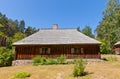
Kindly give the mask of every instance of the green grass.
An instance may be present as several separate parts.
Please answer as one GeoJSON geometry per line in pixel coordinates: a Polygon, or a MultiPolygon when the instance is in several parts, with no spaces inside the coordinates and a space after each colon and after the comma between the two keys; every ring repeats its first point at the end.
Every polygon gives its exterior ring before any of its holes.
{"type": "MultiPolygon", "coordinates": [[[[30,77],[24,78],[25,79],[57,79],[58,76],[59,78],[59,76],[64,79],[120,79],[120,56],[112,56],[113,57],[117,57],[117,61],[113,62],[106,61],[102,62],[87,62],[86,69],[85,67],[85,72],[88,72],[88,74],[84,76],[80,77],[74,77],[72,73],[73,73],[74,64],[67,64],[61,65],[63,64],[59,65],[58,64],[56,65],[44,65],[36,66],[30,65],[22,66],[18,66],[4,67],[0,67],[0,79],[9,79],[14,75],[19,72],[26,72],[30,73],[30,77]]],[[[110,56],[106,55],[102,56],[103,59],[103,57],[108,58],[107,57],[109,58],[111,55],[110,56]]]]}

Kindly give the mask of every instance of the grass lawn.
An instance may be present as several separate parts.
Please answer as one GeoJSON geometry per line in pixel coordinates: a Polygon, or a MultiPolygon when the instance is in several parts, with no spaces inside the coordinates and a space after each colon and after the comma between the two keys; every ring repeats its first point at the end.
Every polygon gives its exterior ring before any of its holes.
{"type": "MultiPolygon", "coordinates": [[[[14,75],[16,73],[21,71],[28,72],[32,75],[28,78],[24,78],[27,79],[120,79],[120,56],[114,56],[117,57],[118,61],[112,61],[96,62],[88,62],[88,65],[87,63],[85,71],[88,72],[88,75],[82,77],[74,78],[72,74],[73,69],[74,65],[50,65],[34,66],[30,65],[22,66],[18,66],[4,67],[0,67],[0,79],[10,79],[10,77],[14,75]],[[62,78],[59,78],[60,77],[62,78]]],[[[104,55],[101,57],[111,57],[110,55],[108,56],[109,55],[104,55]]],[[[112,57],[114,57],[113,55],[112,57]]]]}

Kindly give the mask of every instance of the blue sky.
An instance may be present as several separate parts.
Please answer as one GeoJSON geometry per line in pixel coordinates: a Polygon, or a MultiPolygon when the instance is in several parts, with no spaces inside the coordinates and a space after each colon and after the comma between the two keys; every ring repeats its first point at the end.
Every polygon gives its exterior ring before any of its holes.
{"type": "Polygon", "coordinates": [[[25,22],[27,27],[28,26],[32,26],[38,28],[51,28],[52,26],[52,24],[57,23],[59,26],[59,28],[77,28],[79,25],[81,29],[85,27],[87,25],[91,26],[93,30],[93,32],[101,20],[102,18],[102,12],[105,8],[106,6],[107,0],[0,0],[0,12],[3,12],[1,13],[6,14],[6,16],[14,20],[16,19],[21,20],[23,19],[25,22]]]}

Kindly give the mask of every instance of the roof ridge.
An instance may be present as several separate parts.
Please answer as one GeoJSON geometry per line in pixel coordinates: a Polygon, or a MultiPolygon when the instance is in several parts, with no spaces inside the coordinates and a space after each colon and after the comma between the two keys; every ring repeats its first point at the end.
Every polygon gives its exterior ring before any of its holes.
{"type": "MultiPolygon", "coordinates": [[[[75,30],[76,29],[77,31],[77,28],[59,28],[55,30],[70,30],[73,29],[75,30]]],[[[54,30],[53,28],[42,28],[39,30],[54,30]]]]}

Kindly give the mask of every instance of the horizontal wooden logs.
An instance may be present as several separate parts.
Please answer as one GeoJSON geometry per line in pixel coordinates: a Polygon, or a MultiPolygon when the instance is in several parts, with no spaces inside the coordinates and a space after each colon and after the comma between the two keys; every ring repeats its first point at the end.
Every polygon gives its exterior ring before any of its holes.
{"type": "Polygon", "coordinates": [[[99,45],[36,45],[38,46],[32,45],[27,45],[23,46],[16,46],[15,52],[16,50],[15,59],[30,59],[36,56],[46,57],[46,58],[50,57],[54,58],[59,56],[64,55],[68,58],[81,58],[79,57],[86,58],[100,58],[99,49],[99,45]],[[41,52],[40,48],[49,48],[49,52],[51,53],[42,54],[39,52],[41,52]],[[77,48],[79,49],[78,53],[71,53],[71,48],[77,48]]]}

